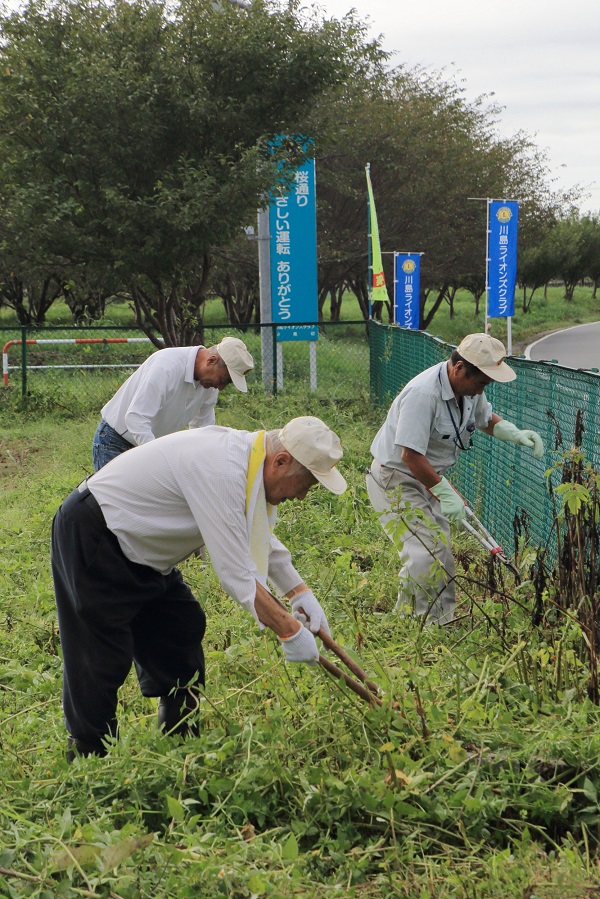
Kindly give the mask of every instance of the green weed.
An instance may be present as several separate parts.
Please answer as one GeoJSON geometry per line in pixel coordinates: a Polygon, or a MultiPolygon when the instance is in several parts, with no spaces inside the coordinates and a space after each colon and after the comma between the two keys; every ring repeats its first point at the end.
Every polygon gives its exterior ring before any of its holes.
{"type": "Polygon", "coordinates": [[[464,614],[455,626],[422,630],[416,621],[390,615],[395,600],[397,556],[370,507],[363,482],[370,435],[377,429],[377,417],[360,396],[343,406],[296,395],[268,399],[224,394],[217,408],[218,422],[243,427],[277,427],[296,414],[317,413],[341,434],[345,450],[342,467],[351,487],[340,499],[315,488],[303,503],[284,504],[278,534],[290,547],[299,570],[324,603],[336,639],[385,690],[382,708],[370,708],[322,670],[283,664],[276,639],[260,631],[222,591],[211,569],[186,561],[182,571],[207,610],[207,686],[199,707],[200,736],[186,741],[168,738],[157,731],[155,702],[142,698],[132,675],[120,694],[120,734],[105,759],[88,758],[66,765],[60,700],[61,664],[48,560],[49,529],[54,509],[91,468],[90,446],[99,411],[91,407],[75,418],[7,412],[0,447],[0,470],[3,483],[0,658],[1,714],[0,895],[8,897],[166,897],[407,897],[522,899],[600,895],[596,856],[600,822],[600,713],[582,687],[588,672],[586,658],[576,653],[568,621],[558,621],[552,635],[531,625],[531,609],[514,604],[508,613],[490,594],[484,560],[468,541],[459,538],[457,548],[467,567],[458,598],[464,614]]]}

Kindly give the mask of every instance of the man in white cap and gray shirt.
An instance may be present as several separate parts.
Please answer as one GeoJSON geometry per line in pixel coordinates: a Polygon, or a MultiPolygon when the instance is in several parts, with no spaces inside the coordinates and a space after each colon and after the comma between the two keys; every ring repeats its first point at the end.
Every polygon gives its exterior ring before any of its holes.
{"type": "Polygon", "coordinates": [[[92,449],[94,466],[96,471],[116,456],[130,449],[186,427],[197,428],[215,424],[215,408],[220,390],[232,383],[240,392],[248,392],[245,375],[254,368],[254,360],[241,339],[229,336],[223,338],[220,343],[209,348],[201,346],[166,348],[153,353],[124,383],[101,411],[102,418],[94,436],[92,449]]]}
{"type": "Polygon", "coordinates": [[[491,436],[530,448],[535,458],[541,458],[544,448],[538,432],[519,428],[495,414],[483,391],[492,381],[511,382],[517,375],[505,362],[506,350],[501,342],[487,334],[477,333],[466,336],[447,361],[434,365],[409,381],[392,403],[386,419],[370,446],[374,459],[367,474],[367,488],[370,499],[388,536],[400,547],[399,591],[395,611],[424,616],[427,624],[452,621],[455,605],[455,565],[450,542],[450,522],[460,525],[465,513],[464,502],[444,475],[456,462],[460,452],[469,449],[476,428],[491,436]],[[409,515],[402,514],[406,503],[409,515]]]}
{"type": "Polygon", "coordinates": [[[343,455],[339,438],[319,418],[299,416],[278,430],[250,432],[215,426],[173,433],[121,454],[73,490],[58,510],[53,520],[51,556],[64,670],[63,704],[70,754],[106,754],[105,737],[117,735],[117,693],[134,661],[142,694],[159,698],[159,726],[184,735],[188,729],[186,717],[198,704],[198,684],[204,684],[204,611],[175,566],[205,546],[222,587],[259,625],[273,629],[289,662],[316,663],[319,654],[314,635],[322,628],[329,633],[326,616],[315,596],[292,565],[290,553],[273,534],[277,505],[287,500],[304,499],[312,486],[320,483],[334,494],[344,493],[347,483],[335,467],[343,455]],[[287,608],[272,598],[267,583],[290,603],[287,608]]]}

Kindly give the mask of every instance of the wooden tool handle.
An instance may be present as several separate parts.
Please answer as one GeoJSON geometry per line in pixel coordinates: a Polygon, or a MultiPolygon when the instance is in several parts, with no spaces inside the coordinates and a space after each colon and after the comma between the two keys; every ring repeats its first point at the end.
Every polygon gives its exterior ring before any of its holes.
{"type": "Polygon", "coordinates": [[[352,678],[331,662],[322,655],[319,655],[319,664],[327,670],[335,678],[343,680],[350,689],[370,704],[382,705],[381,699],[352,678]]]}
{"type": "Polygon", "coordinates": [[[369,680],[365,672],[323,629],[320,629],[317,634],[323,643],[325,647],[334,652],[352,673],[356,675],[367,687],[374,695],[379,695],[381,691],[377,684],[369,680]]]}

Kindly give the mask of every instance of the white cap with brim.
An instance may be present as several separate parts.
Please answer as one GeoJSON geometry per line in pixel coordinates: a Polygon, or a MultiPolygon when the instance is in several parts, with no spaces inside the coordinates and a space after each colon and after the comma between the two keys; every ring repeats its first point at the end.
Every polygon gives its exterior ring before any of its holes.
{"type": "Polygon", "coordinates": [[[245,375],[254,368],[254,360],[241,339],[228,336],[223,338],[216,348],[216,350],[227,367],[232,382],[235,387],[242,392],[247,392],[247,385],[245,375]]]}
{"type": "Polygon", "coordinates": [[[459,345],[457,351],[461,357],[476,367],[485,375],[495,381],[502,382],[509,382],[515,380],[517,376],[516,372],[505,363],[506,351],[502,342],[484,333],[475,333],[466,336],[459,345]]]}
{"type": "Polygon", "coordinates": [[[326,424],[316,417],[302,416],[291,420],[279,433],[279,437],[285,449],[313,475],[323,486],[336,495],[344,493],[347,488],[347,482],[335,467],[342,457],[343,452],[339,438],[326,424]]]}

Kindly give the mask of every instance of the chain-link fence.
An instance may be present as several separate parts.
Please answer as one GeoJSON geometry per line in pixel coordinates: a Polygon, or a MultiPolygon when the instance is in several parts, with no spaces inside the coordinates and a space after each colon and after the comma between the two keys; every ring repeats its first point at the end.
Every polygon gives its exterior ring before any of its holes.
{"type": "MultiPolygon", "coordinates": [[[[156,348],[137,328],[95,327],[0,328],[0,339],[3,349],[3,403],[34,401],[36,409],[62,410],[66,415],[99,410],[131,373],[156,348]]],[[[242,338],[255,359],[255,371],[248,379],[250,392],[311,392],[316,400],[321,396],[331,402],[367,397],[369,388],[369,349],[366,322],[331,322],[318,324],[318,339],[312,344],[297,340],[279,342],[275,338],[275,325],[250,326],[242,332],[228,325],[203,326],[202,342],[207,347],[216,344],[227,334],[242,338]],[[262,359],[264,344],[268,347],[266,360],[262,359]]]]}
{"type": "MultiPolygon", "coordinates": [[[[507,550],[513,546],[515,515],[526,519],[533,544],[546,545],[554,516],[544,472],[559,458],[558,451],[573,442],[576,412],[582,409],[584,426],[582,448],[595,467],[600,464],[600,375],[514,357],[510,361],[518,376],[515,382],[491,385],[485,391],[496,412],[521,427],[534,429],[542,435],[546,449],[543,459],[536,461],[528,450],[477,434],[473,449],[462,454],[451,478],[470,504],[507,550]]],[[[205,347],[218,343],[226,333],[242,337],[255,359],[255,373],[248,378],[250,393],[304,394],[343,405],[355,400],[366,401],[370,390],[372,403],[381,407],[381,420],[394,397],[409,379],[428,367],[449,357],[452,346],[421,332],[363,321],[319,323],[319,339],[312,345],[304,341],[274,341],[274,326],[250,326],[242,332],[227,325],[205,326],[202,335],[205,347]],[[266,345],[267,358],[261,358],[266,345]]],[[[135,328],[87,327],[0,328],[5,386],[0,386],[0,404],[5,408],[33,402],[37,413],[46,410],[72,416],[97,412],[130,374],[156,347],[135,328]]]]}
{"type": "MultiPolygon", "coordinates": [[[[510,358],[510,365],[517,373],[517,379],[507,384],[492,383],[485,392],[496,413],[523,428],[537,430],[544,441],[545,455],[537,461],[528,449],[499,441],[476,431],[473,449],[462,454],[451,476],[453,482],[489,529],[508,551],[513,548],[515,516],[526,520],[532,544],[543,547],[549,539],[554,516],[545,473],[559,458],[560,450],[573,444],[577,409],[582,409],[585,429],[581,446],[594,467],[600,466],[600,375],[566,368],[550,363],[539,363],[521,358],[510,358]]],[[[453,347],[425,333],[372,323],[369,328],[371,355],[371,394],[374,402],[382,407],[382,420],[389,404],[406,383],[419,372],[448,358],[453,347]]]]}

